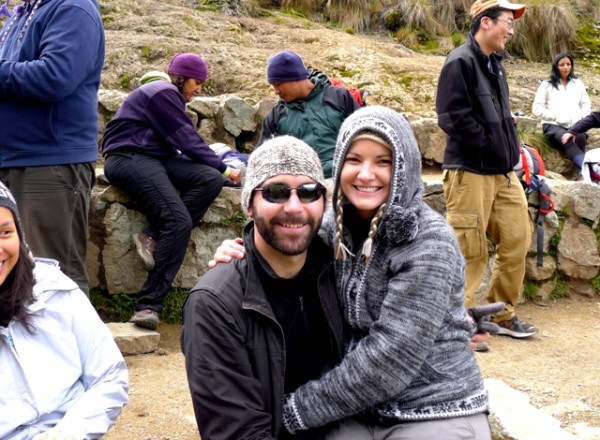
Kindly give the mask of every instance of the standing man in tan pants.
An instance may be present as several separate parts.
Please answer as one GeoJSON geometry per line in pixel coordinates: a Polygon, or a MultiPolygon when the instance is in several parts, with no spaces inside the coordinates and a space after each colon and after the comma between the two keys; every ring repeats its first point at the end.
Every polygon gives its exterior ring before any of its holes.
{"type": "MultiPolygon", "coordinates": [[[[475,306],[475,294],[485,274],[488,258],[487,235],[493,240],[497,252],[488,297],[489,302],[503,301],[506,305],[505,310],[495,315],[493,319],[500,327],[500,334],[518,338],[530,337],[539,331],[536,327],[518,319],[515,310],[525,273],[525,259],[530,242],[532,229],[523,188],[513,170],[519,158],[519,144],[509,103],[509,91],[499,53],[503,51],[508,40],[513,34],[514,21],[520,18],[525,11],[525,5],[513,4],[506,0],[476,0],[471,9],[472,22],[467,42],[449,54],[440,75],[436,103],[439,125],[447,134],[443,168],[444,193],[447,205],[447,219],[455,230],[467,263],[465,278],[466,307],[475,306]]],[[[483,344],[481,352],[488,348],[483,344]]]]}

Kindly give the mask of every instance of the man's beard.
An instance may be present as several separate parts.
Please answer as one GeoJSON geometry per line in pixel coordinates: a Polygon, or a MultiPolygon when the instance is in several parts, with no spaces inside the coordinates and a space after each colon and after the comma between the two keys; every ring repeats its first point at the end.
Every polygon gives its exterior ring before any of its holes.
{"type": "Polygon", "coordinates": [[[303,217],[293,216],[281,215],[272,219],[268,223],[262,216],[256,216],[254,219],[255,226],[264,241],[277,251],[284,255],[291,256],[298,255],[306,251],[319,231],[321,223],[321,218],[315,219],[308,216],[303,217]],[[298,235],[294,236],[286,234],[277,227],[278,224],[298,224],[300,223],[305,224],[309,229],[302,235],[298,235]]]}

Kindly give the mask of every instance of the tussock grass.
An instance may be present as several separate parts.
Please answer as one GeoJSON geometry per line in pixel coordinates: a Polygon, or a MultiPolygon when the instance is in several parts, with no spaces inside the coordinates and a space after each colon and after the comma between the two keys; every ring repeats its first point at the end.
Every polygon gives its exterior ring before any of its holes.
{"type": "Polygon", "coordinates": [[[293,9],[305,14],[310,14],[314,12],[317,12],[323,9],[323,2],[311,0],[282,0],[281,4],[283,8],[293,9]]]}
{"type": "Polygon", "coordinates": [[[519,54],[532,61],[549,61],[557,52],[568,52],[570,43],[576,34],[577,21],[574,12],[573,6],[563,1],[557,0],[531,0],[527,7],[527,11],[523,18],[516,23],[515,34],[510,43],[511,52],[519,54]]]}
{"type": "Polygon", "coordinates": [[[470,18],[469,14],[470,8],[473,2],[469,0],[447,0],[443,1],[435,1],[435,16],[437,21],[441,27],[447,34],[451,34],[460,29],[464,29],[468,28],[470,18]]]}
{"type": "Polygon", "coordinates": [[[331,20],[339,23],[346,27],[350,27],[358,31],[368,29],[371,23],[371,18],[372,14],[378,11],[381,6],[380,0],[327,0],[326,8],[331,20]]]}

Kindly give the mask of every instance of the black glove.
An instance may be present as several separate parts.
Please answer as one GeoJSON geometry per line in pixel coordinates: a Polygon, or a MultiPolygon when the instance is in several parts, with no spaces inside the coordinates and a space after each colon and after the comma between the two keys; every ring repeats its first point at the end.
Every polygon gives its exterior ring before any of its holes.
{"type": "Polygon", "coordinates": [[[500,329],[498,325],[489,321],[491,315],[498,313],[505,309],[505,305],[502,301],[493,303],[468,309],[467,312],[474,322],[475,326],[475,333],[484,333],[497,334],[500,329]]]}

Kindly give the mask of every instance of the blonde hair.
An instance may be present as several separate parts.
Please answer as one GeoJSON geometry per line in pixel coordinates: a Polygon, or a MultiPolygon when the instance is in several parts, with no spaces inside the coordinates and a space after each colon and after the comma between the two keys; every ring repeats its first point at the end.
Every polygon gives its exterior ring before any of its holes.
{"type": "MultiPolygon", "coordinates": [[[[345,244],[343,238],[343,202],[344,196],[340,186],[338,190],[338,195],[335,210],[335,222],[334,245],[334,251],[335,259],[344,262],[348,254],[355,256],[345,244]]],[[[378,209],[371,221],[367,238],[362,245],[360,253],[363,259],[367,261],[371,256],[375,236],[377,232],[378,225],[387,204],[383,203],[378,209]]]]}

